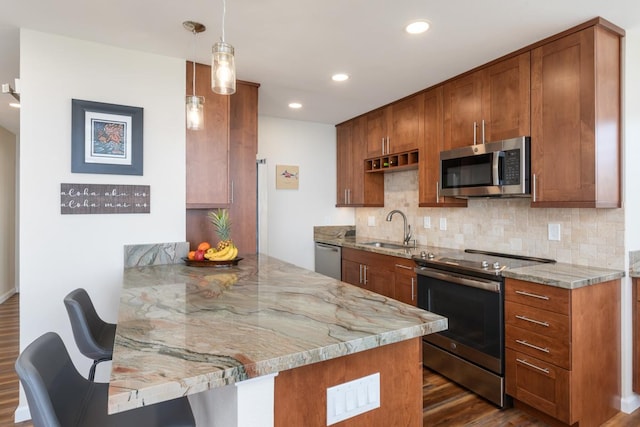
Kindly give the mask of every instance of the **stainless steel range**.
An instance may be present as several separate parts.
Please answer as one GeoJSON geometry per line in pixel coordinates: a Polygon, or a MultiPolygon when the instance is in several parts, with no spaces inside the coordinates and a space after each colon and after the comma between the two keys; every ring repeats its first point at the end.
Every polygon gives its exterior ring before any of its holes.
{"type": "Polygon", "coordinates": [[[423,364],[471,390],[502,408],[507,404],[504,385],[504,282],[502,275],[503,270],[517,268],[543,263],[555,262],[554,260],[467,249],[463,251],[457,250],[440,250],[432,252],[424,252],[413,258],[417,265],[418,283],[418,307],[448,318],[449,327],[446,331],[425,336],[423,343],[423,364]]]}

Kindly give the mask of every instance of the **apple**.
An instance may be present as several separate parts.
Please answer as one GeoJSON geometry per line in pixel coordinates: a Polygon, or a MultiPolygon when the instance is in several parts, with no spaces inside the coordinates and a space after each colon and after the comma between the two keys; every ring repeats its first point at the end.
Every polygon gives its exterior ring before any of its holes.
{"type": "Polygon", "coordinates": [[[194,260],[200,261],[204,260],[204,255],[205,251],[201,250],[197,250],[194,255],[194,260]]]}

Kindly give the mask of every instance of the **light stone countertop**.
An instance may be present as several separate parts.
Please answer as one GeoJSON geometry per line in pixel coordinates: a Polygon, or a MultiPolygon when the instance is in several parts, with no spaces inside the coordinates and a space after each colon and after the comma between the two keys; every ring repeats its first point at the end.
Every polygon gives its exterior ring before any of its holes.
{"type": "Polygon", "coordinates": [[[635,278],[640,278],[640,251],[630,251],[629,254],[629,263],[630,277],[635,278]]]}
{"type": "MultiPolygon", "coordinates": [[[[503,276],[567,289],[573,289],[596,284],[624,277],[624,272],[620,270],[615,270],[561,263],[543,264],[503,271],[503,276]]],[[[389,249],[370,246],[363,243],[377,240],[373,238],[359,237],[354,236],[346,237],[342,233],[336,232],[341,227],[331,228],[333,227],[314,227],[314,240],[318,242],[399,257],[411,259],[415,255],[419,255],[421,251],[432,252],[452,251],[451,249],[434,247],[420,246],[403,249],[389,249]]],[[[638,251],[635,274],[631,269],[631,277],[640,277],[640,251],[638,251]]]]}
{"type": "Polygon", "coordinates": [[[109,412],[113,413],[211,389],[236,382],[354,353],[444,330],[448,319],[264,255],[250,255],[241,260],[238,265],[230,268],[190,267],[183,264],[175,264],[127,268],[124,272],[109,392],[109,412]]]}
{"type": "Polygon", "coordinates": [[[561,263],[549,263],[503,271],[503,277],[517,279],[561,288],[568,289],[574,289],[609,281],[619,279],[624,277],[624,272],[620,270],[615,270],[583,266],[561,263]]]}

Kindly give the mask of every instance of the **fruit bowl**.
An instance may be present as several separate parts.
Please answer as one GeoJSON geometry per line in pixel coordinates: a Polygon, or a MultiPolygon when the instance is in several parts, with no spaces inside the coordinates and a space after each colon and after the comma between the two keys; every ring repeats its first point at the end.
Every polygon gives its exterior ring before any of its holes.
{"type": "Polygon", "coordinates": [[[230,260],[191,260],[186,257],[181,258],[187,266],[202,267],[228,267],[237,265],[239,261],[243,259],[242,257],[236,257],[230,260]]]}

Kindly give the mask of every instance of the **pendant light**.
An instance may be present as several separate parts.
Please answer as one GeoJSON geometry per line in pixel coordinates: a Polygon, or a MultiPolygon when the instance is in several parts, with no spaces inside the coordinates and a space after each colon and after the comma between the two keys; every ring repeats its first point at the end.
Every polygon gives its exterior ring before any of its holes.
{"type": "MultiPolygon", "coordinates": [[[[200,130],[204,128],[204,104],[205,100],[204,96],[196,96],[195,90],[196,74],[195,51],[195,40],[194,43],[194,47],[192,67],[193,76],[192,81],[192,96],[186,96],[186,117],[187,129],[192,130],[200,130]]],[[[193,33],[194,37],[194,41],[198,33],[204,32],[206,29],[205,25],[192,21],[184,21],[183,25],[185,29],[193,33]]]]}
{"type": "Polygon", "coordinates": [[[236,88],[235,63],[234,58],[234,47],[225,42],[225,29],[226,7],[226,0],[223,0],[223,5],[222,34],[221,41],[214,44],[212,48],[212,74],[211,78],[212,82],[212,91],[218,94],[227,95],[235,94],[236,88]]]}

